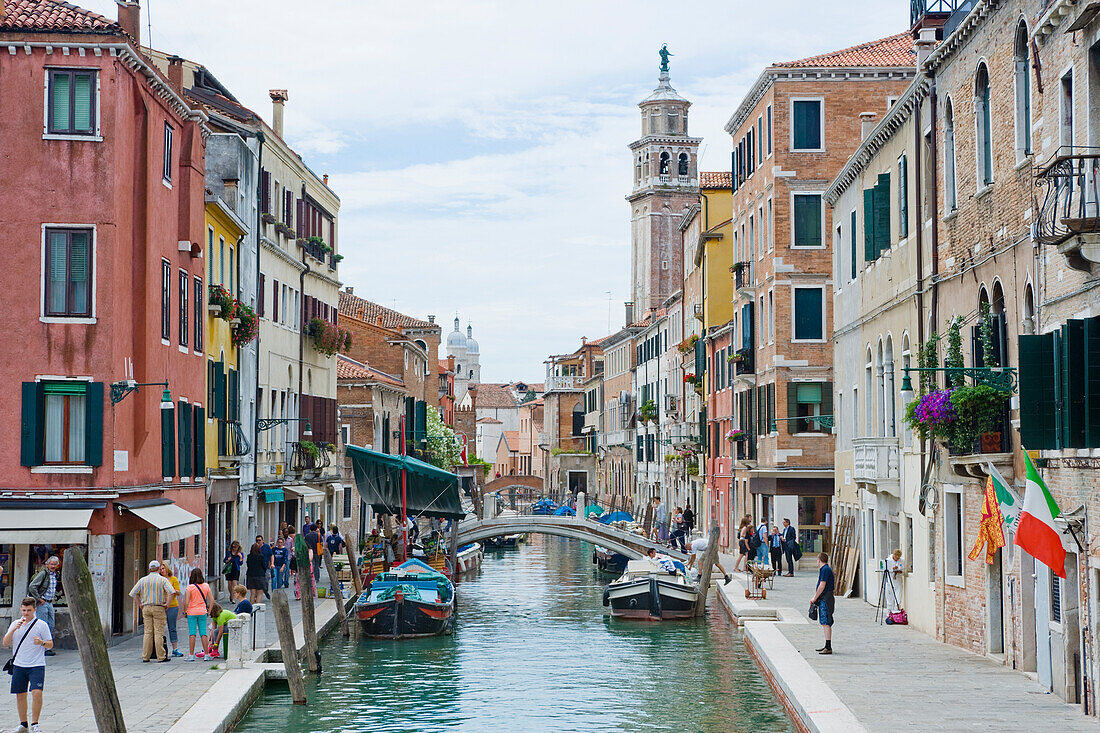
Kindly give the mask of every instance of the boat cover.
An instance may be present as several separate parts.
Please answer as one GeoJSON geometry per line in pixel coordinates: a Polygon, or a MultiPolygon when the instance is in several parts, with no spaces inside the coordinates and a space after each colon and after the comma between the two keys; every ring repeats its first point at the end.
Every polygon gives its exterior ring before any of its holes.
{"type": "Polygon", "coordinates": [[[406,501],[409,515],[455,519],[462,519],[467,515],[462,508],[457,475],[443,470],[410,456],[391,455],[356,446],[347,446],[347,454],[352,460],[356,487],[364,502],[370,505],[375,512],[386,514],[400,514],[402,505],[401,474],[403,470],[407,472],[406,489],[406,501]]]}
{"type": "Polygon", "coordinates": [[[576,513],[575,510],[567,505],[563,505],[553,512],[554,516],[575,516],[576,513]]]}
{"type": "Polygon", "coordinates": [[[610,524],[611,522],[622,521],[631,522],[635,520],[630,513],[623,511],[615,511],[601,516],[597,521],[603,524],[610,524]]]}
{"type": "Polygon", "coordinates": [[[586,518],[594,514],[598,517],[604,513],[602,508],[596,504],[592,504],[585,507],[585,516],[586,518]]]}

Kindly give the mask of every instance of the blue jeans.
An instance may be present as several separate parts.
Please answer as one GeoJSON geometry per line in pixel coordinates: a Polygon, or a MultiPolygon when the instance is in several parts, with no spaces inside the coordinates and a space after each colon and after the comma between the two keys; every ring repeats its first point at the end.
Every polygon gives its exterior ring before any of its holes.
{"type": "Polygon", "coordinates": [[[46,601],[36,607],[35,616],[47,624],[52,634],[54,629],[55,621],[55,610],[52,602],[46,601]]]}
{"type": "Polygon", "coordinates": [[[756,559],[757,563],[762,564],[767,564],[769,555],[768,550],[766,543],[761,543],[756,552],[756,559]]]}
{"type": "Polygon", "coordinates": [[[276,567],[273,569],[274,577],[274,581],[273,588],[287,588],[289,584],[289,566],[285,564],[281,567],[276,567]]]}
{"type": "Polygon", "coordinates": [[[177,643],[177,624],[179,609],[178,605],[175,607],[170,607],[166,609],[167,628],[170,642],[174,647],[177,643]]]}

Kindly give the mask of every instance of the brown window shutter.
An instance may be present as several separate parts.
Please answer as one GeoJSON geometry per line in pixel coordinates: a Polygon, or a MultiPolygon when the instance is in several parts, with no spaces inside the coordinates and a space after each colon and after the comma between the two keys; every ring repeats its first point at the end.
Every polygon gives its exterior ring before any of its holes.
{"type": "Polygon", "coordinates": [[[306,232],[304,210],[305,201],[300,198],[297,202],[297,212],[298,222],[296,230],[299,238],[303,238],[309,236],[306,232]]]}
{"type": "Polygon", "coordinates": [[[266,298],[265,291],[265,274],[260,272],[259,277],[257,293],[257,313],[260,317],[264,317],[265,313],[265,302],[266,298]]]}
{"type": "Polygon", "coordinates": [[[273,313],[272,320],[277,322],[279,319],[279,282],[273,279],[273,296],[272,300],[273,306],[273,313]]]}
{"type": "Polygon", "coordinates": [[[261,177],[262,197],[263,213],[271,213],[271,185],[270,172],[263,169],[261,177]]]}

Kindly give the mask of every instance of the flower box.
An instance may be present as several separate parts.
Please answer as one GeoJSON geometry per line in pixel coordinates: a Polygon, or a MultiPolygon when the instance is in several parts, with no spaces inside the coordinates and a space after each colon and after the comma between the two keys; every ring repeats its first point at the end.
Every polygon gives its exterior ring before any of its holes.
{"type": "Polygon", "coordinates": [[[261,218],[264,224],[273,224],[276,220],[273,214],[268,213],[262,213],[261,218]]]}
{"type": "Polygon", "coordinates": [[[240,325],[241,321],[241,319],[236,317],[229,319],[229,324],[234,327],[240,325]]]}

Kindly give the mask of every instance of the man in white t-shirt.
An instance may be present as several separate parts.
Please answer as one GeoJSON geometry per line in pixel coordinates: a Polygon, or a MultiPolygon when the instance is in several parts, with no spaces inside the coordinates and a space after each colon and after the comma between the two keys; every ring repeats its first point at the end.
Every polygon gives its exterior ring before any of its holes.
{"type": "Polygon", "coordinates": [[[35,615],[37,603],[33,596],[22,599],[20,617],[12,622],[3,638],[3,646],[11,647],[14,651],[11,693],[16,695],[17,709],[20,720],[20,726],[15,733],[38,733],[40,712],[42,707],[45,671],[45,652],[53,647],[53,641],[49,626],[35,615]],[[27,695],[29,689],[32,699],[30,719],[27,714],[27,695]]]}
{"type": "MultiPolygon", "coordinates": [[[[701,556],[706,550],[708,546],[708,539],[705,537],[701,537],[692,541],[690,547],[690,556],[687,566],[690,570],[694,565],[697,557],[701,556]]],[[[726,572],[716,556],[714,564],[724,576],[724,584],[728,585],[731,581],[731,576],[726,572]]]]}

